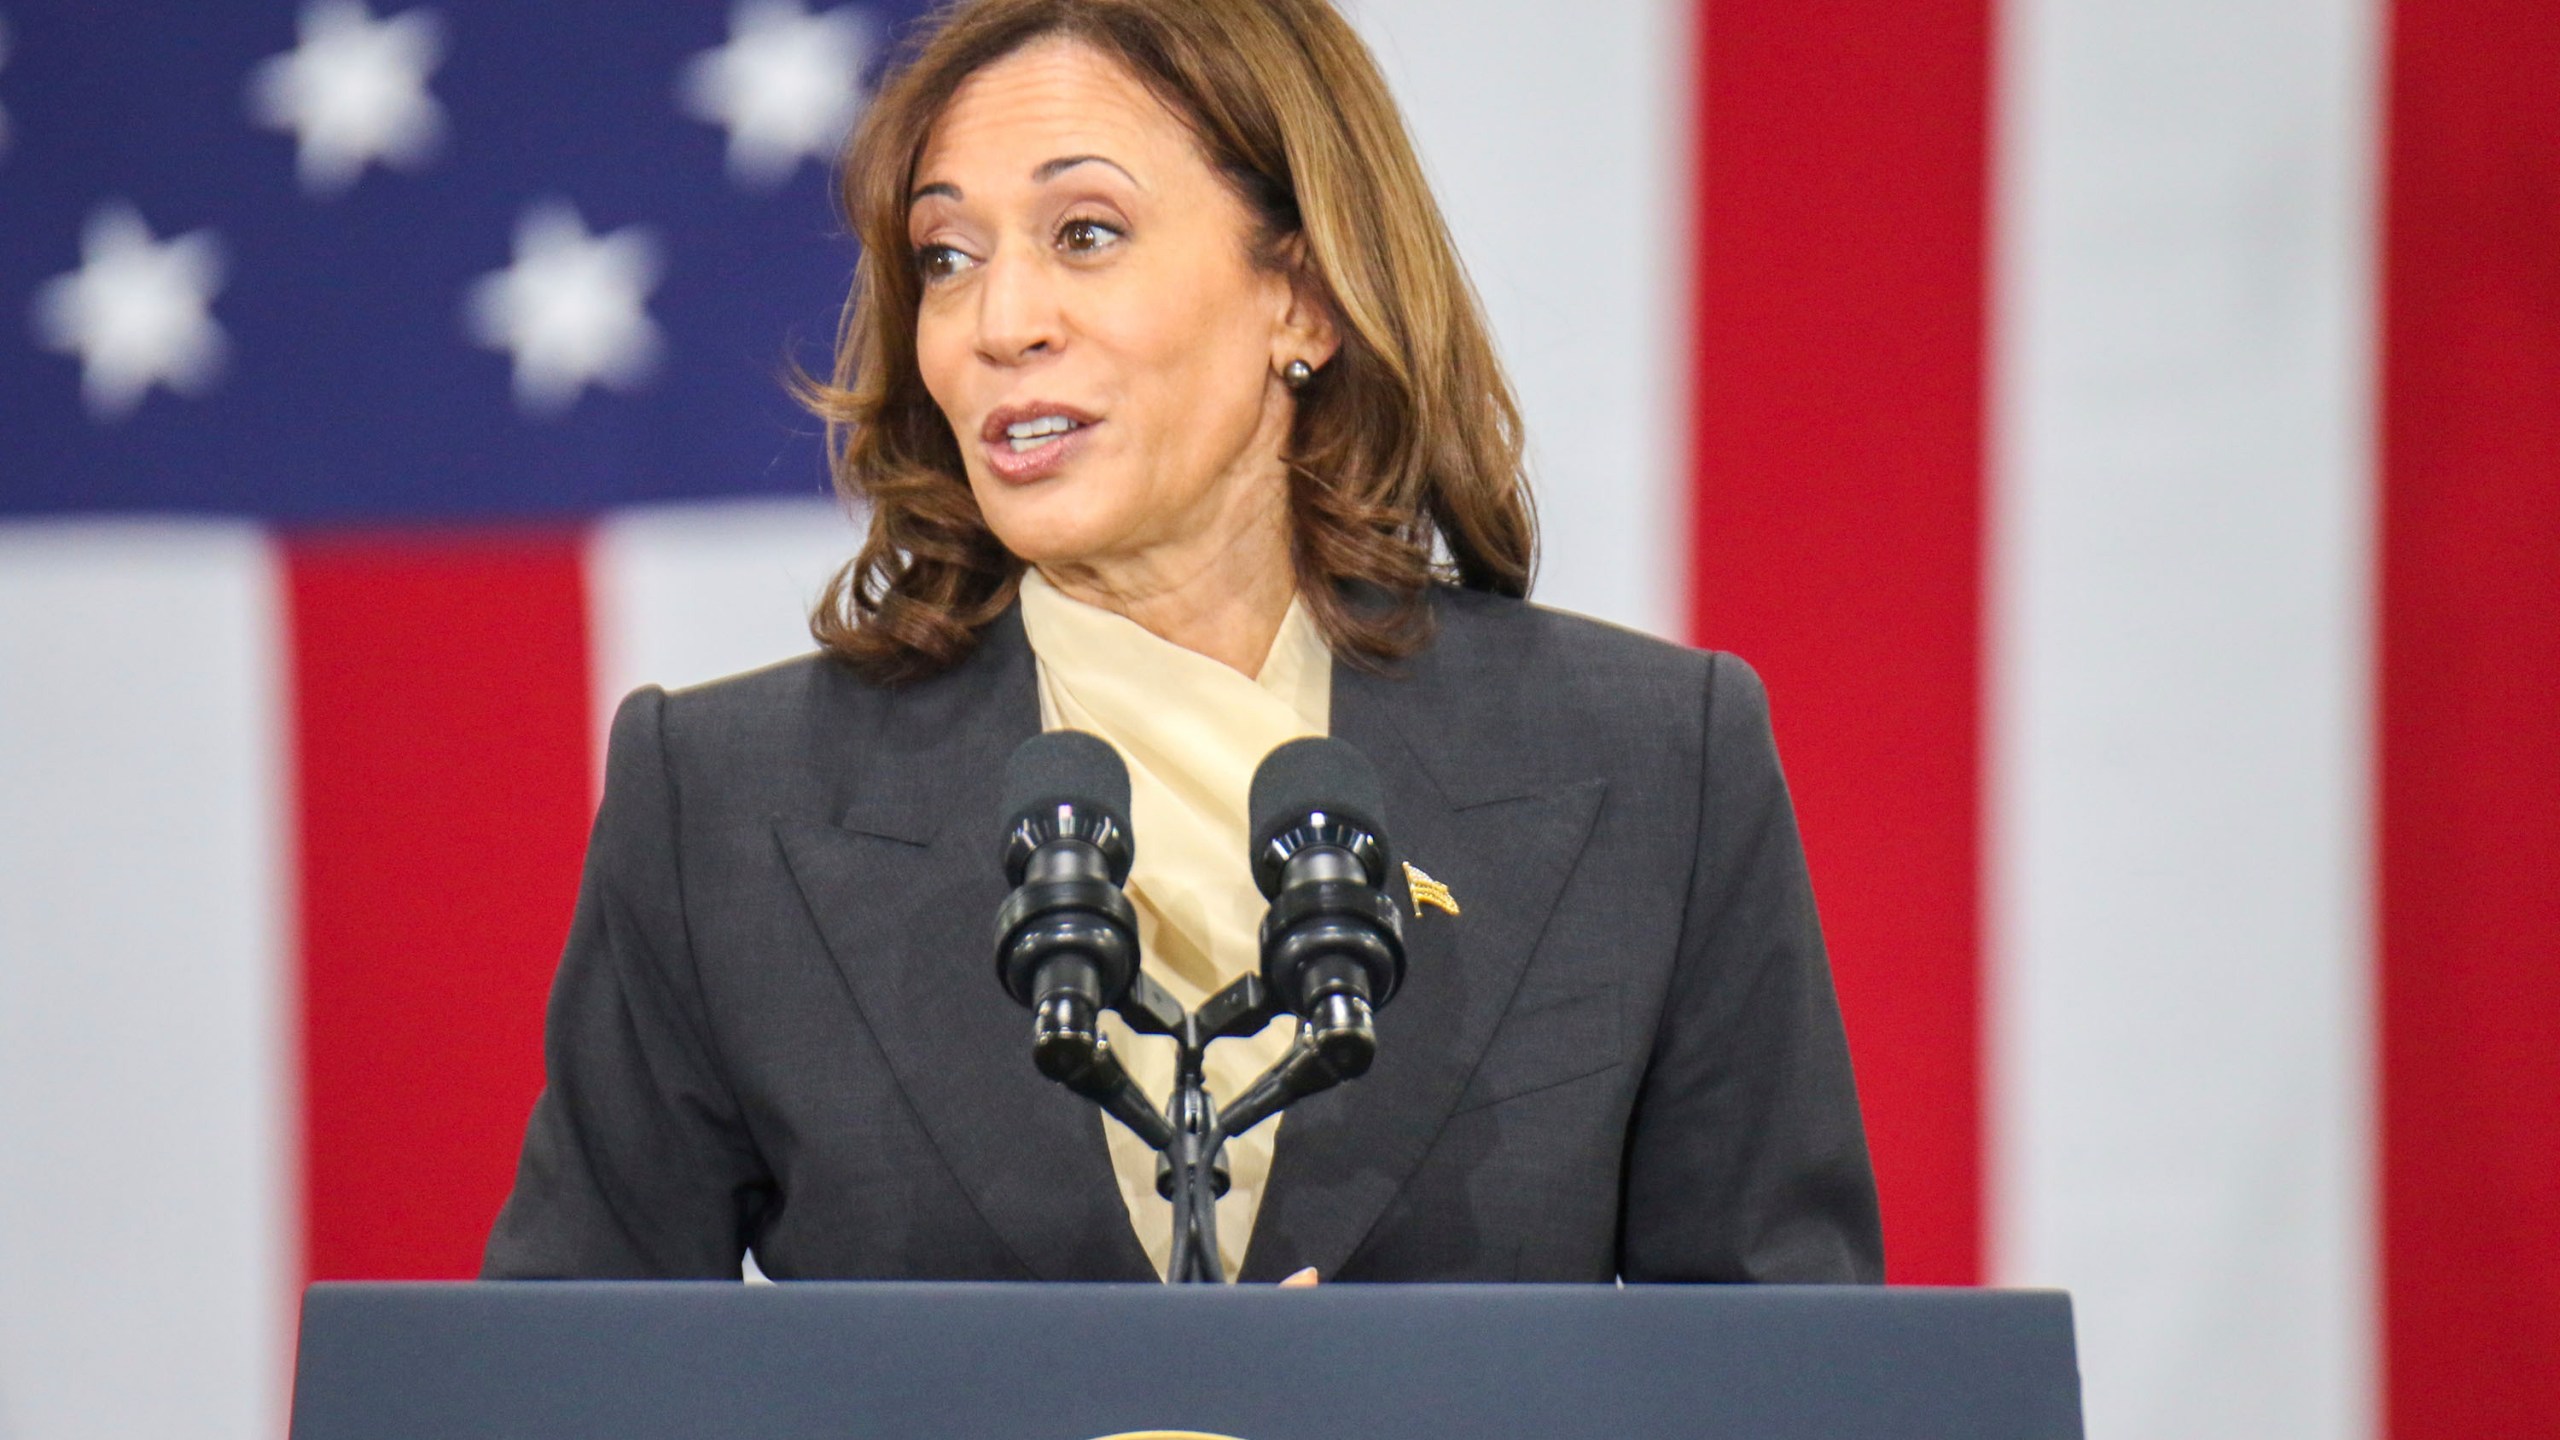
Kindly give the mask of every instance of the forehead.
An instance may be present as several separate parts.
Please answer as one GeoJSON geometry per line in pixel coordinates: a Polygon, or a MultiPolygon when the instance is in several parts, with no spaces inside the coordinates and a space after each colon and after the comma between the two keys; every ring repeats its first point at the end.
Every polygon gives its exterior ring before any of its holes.
{"type": "Polygon", "coordinates": [[[1131,167],[1191,149],[1192,139],[1182,121],[1117,60],[1081,41],[1054,37],[1033,44],[987,65],[965,80],[930,128],[917,167],[916,182],[967,181],[956,171],[994,167],[1020,173],[977,176],[978,182],[1027,178],[1032,166],[1065,155],[1099,154],[1131,167]]]}

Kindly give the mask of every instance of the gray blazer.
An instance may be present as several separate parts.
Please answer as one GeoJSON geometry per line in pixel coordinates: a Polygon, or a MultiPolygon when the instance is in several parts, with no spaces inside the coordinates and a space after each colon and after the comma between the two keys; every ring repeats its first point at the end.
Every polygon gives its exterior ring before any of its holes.
{"type": "MultiPolygon", "coordinates": [[[[1331,721],[1381,773],[1394,852],[1450,886],[1463,914],[1406,911],[1410,980],[1379,1018],[1380,1054],[1370,1074],[1289,1111],[1241,1278],[1270,1281],[1311,1265],[1327,1280],[1876,1281],[1882,1269],[1878,1211],[1847,1052],[1762,687],[1746,665],[1516,601],[1441,589],[1436,641],[1389,676],[1336,667],[1331,721]]],[[[644,688],[621,705],[572,930],[548,1010],[547,1080],[484,1262],[489,1277],[735,1277],[748,1247],[774,1277],[1153,1279],[1116,1188],[1097,1110],[1034,1072],[1029,1017],[1000,991],[992,963],[1004,762],[1039,726],[1034,662],[1016,612],[999,619],[972,657],[935,679],[891,690],[817,656],[675,694],[644,688]]]]}

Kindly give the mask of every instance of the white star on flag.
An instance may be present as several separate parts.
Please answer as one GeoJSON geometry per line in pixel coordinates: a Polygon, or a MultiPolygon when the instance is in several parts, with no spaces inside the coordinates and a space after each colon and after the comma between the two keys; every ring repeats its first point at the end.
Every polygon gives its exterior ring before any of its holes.
{"type": "Polygon", "coordinates": [[[466,295],[465,321],[475,340],[487,348],[512,352],[514,390],[520,409],[532,415],[556,415],[574,406],[588,384],[600,383],[628,391],[647,380],[663,345],[645,304],[662,271],[656,242],[644,226],[629,226],[604,236],[591,235],[574,207],[555,199],[529,206],[516,228],[513,264],[475,280],[466,295]]]}
{"type": "Polygon", "coordinates": [[[414,170],[432,158],[444,133],[444,113],[427,88],[427,78],[443,57],[443,37],[438,17],[423,8],[376,21],[362,0],[313,0],[300,13],[297,48],[262,61],[251,74],[248,96],[252,116],[267,127],[297,135],[297,172],[307,193],[332,194],[350,187],[373,162],[414,170]]]}
{"type": "Polygon", "coordinates": [[[727,166],[734,181],[770,190],[787,181],[804,158],[829,159],[844,139],[861,109],[860,76],[873,44],[870,17],[849,5],[811,16],[798,0],[738,0],[731,13],[729,43],[692,57],[681,72],[678,95],[690,116],[728,129],[727,166]]]}
{"type": "Polygon", "coordinates": [[[204,229],[160,243],[131,204],[116,200],[95,209],[82,232],[80,269],[50,278],[35,293],[31,314],[38,339],[46,348],[80,357],[84,400],[91,415],[104,423],[129,416],[155,383],[188,395],[200,394],[218,378],[227,348],[224,333],[209,314],[210,301],[222,286],[224,265],[218,237],[204,229]]]}

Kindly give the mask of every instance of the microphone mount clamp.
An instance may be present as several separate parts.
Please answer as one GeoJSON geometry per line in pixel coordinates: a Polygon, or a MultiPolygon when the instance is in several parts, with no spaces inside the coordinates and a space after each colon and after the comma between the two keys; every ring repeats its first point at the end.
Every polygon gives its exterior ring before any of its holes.
{"type": "Polygon", "coordinates": [[[1203,1077],[1206,1050],[1215,1040],[1252,1035],[1290,1013],[1277,1003],[1260,973],[1247,972],[1209,998],[1195,1011],[1185,1011],[1164,988],[1141,970],[1113,1007],[1136,1033],[1167,1036],[1177,1043],[1174,1087],[1162,1112],[1153,1108],[1105,1039],[1098,1036],[1071,1056],[1060,1053],[1054,1034],[1043,1033],[1037,1053],[1043,1073],[1093,1102],[1159,1154],[1157,1189],[1172,1205],[1173,1250],[1167,1279],[1174,1283],[1218,1283],[1225,1279],[1215,1220],[1216,1201],[1230,1188],[1223,1143],[1303,1099],[1366,1071],[1375,1041],[1347,1052],[1338,1036],[1321,1045],[1303,1029],[1288,1052],[1222,1109],[1214,1104],[1203,1077]]]}

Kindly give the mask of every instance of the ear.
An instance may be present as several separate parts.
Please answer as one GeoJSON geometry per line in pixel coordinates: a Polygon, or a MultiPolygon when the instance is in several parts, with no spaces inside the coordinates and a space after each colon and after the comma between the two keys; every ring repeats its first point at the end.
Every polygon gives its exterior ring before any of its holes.
{"type": "Polygon", "coordinates": [[[1337,318],[1329,293],[1308,260],[1304,235],[1291,236],[1280,251],[1281,274],[1287,286],[1283,311],[1274,334],[1273,369],[1277,370],[1293,359],[1301,359],[1319,370],[1333,359],[1340,346],[1337,318]]]}

